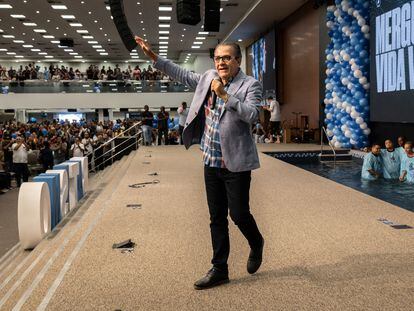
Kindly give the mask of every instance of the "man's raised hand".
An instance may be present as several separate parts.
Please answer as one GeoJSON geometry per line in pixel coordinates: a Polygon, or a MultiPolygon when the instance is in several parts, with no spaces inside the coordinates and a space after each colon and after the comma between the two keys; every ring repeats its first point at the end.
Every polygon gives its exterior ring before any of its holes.
{"type": "Polygon", "coordinates": [[[158,57],[158,55],[153,52],[150,46],[147,42],[144,41],[144,39],[138,36],[135,36],[135,40],[136,42],[141,48],[145,55],[146,55],[154,61],[154,62],[157,61],[158,57]]]}

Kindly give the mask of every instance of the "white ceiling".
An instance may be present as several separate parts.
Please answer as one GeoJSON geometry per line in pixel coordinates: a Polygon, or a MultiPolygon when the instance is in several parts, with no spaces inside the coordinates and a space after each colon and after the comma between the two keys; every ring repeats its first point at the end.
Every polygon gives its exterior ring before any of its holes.
{"type": "MultiPolygon", "coordinates": [[[[130,53],[124,46],[113,22],[110,13],[104,0],[0,0],[0,4],[10,4],[13,9],[0,9],[0,60],[48,60],[45,54],[41,55],[37,53],[47,53],[47,56],[53,56],[53,60],[76,61],[86,60],[92,61],[115,60],[120,61],[131,60],[130,53]],[[62,38],[73,38],[75,45],[72,51],[65,51],[56,44],[50,42],[62,38]],[[69,25],[69,21],[62,18],[63,14],[76,16],[72,22],[82,23],[83,27],[73,27],[69,25]],[[108,55],[100,55],[89,41],[97,41],[108,55]],[[81,29],[87,31],[94,39],[85,39],[76,31],[81,29]],[[67,10],[56,10],[51,7],[52,4],[62,4],[66,6],[67,10]],[[18,14],[25,15],[24,19],[12,18],[10,14],[18,14]],[[36,27],[22,25],[25,22],[37,23],[36,27]],[[48,33],[36,33],[33,29],[45,29],[48,33]],[[68,53],[77,53],[83,58],[76,58],[68,53]],[[47,39],[42,36],[51,35],[56,38],[47,39]],[[3,35],[14,35],[14,38],[4,38],[3,35]],[[12,40],[21,40],[25,43],[16,43],[12,40]],[[34,46],[26,48],[22,44],[34,46]],[[31,51],[31,49],[38,49],[41,51],[31,51]],[[16,55],[7,55],[11,52],[16,55]],[[16,56],[24,56],[17,59],[16,56]]],[[[176,0],[124,0],[124,7],[129,25],[133,33],[144,36],[156,49],[159,45],[158,30],[169,30],[159,28],[159,15],[171,16],[167,58],[183,62],[188,53],[192,54],[190,62],[194,59],[194,55],[198,53],[208,53],[209,49],[214,47],[238,22],[255,0],[222,0],[221,26],[219,33],[209,33],[199,49],[192,49],[193,42],[202,28],[203,20],[196,26],[178,24],[176,14],[176,0]],[[169,4],[173,7],[171,12],[158,12],[159,4],[169,4]]],[[[147,60],[139,50],[139,59],[134,61],[147,60]]],[[[204,9],[202,0],[202,13],[204,9]]]]}

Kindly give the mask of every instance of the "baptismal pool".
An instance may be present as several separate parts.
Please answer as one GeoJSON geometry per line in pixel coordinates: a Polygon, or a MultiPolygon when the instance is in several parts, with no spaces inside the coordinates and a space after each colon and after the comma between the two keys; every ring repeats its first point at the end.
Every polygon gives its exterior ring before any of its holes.
{"type": "Polygon", "coordinates": [[[398,181],[390,181],[382,179],[374,181],[369,181],[361,180],[361,171],[363,159],[354,158],[352,161],[346,162],[327,163],[320,162],[317,156],[321,151],[315,151],[313,152],[293,152],[289,153],[283,152],[274,152],[266,154],[294,165],[318,175],[329,179],[364,193],[395,205],[410,211],[414,211],[414,185],[410,184],[402,183],[398,181]]]}

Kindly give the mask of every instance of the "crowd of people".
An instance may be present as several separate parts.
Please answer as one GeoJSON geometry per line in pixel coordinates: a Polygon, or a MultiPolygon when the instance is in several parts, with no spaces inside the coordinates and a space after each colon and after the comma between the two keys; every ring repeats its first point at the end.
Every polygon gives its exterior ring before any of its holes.
{"type": "Polygon", "coordinates": [[[0,189],[2,189],[10,187],[10,177],[9,173],[14,172],[16,181],[18,187],[29,178],[29,158],[35,155],[35,161],[41,164],[43,171],[50,169],[56,164],[67,160],[71,157],[77,157],[88,156],[91,160],[93,151],[95,150],[95,162],[93,163],[96,170],[102,169],[110,163],[105,160],[111,156],[109,152],[113,146],[108,141],[117,134],[125,130],[133,125],[133,120],[97,122],[85,122],[87,121],[75,122],[54,120],[37,123],[27,124],[11,121],[0,123],[0,189]]]}
{"type": "Polygon", "coordinates": [[[127,68],[122,69],[116,64],[114,68],[103,66],[100,70],[97,65],[90,65],[87,70],[83,72],[80,70],[65,66],[59,66],[52,64],[48,67],[44,67],[42,68],[34,63],[31,63],[25,66],[21,65],[16,69],[12,67],[8,68],[0,65],[0,81],[14,81],[37,80],[55,81],[68,80],[90,80],[111,81],[115,80],[119,81],[124,80],[164,80],[169,78],[160,71],[152,68],[149,64],[147,68],[142,68],[138,65],[134,66],[128,65],[127,68]]]}
{"type": "Polygon", "coordinates": [[[365,156],[361,174],[362,179],[367,180],[377,180],[381,178],[388,180],[398,180],[401,182],[414,183],[414,161],[413,142],[405,140],[406,138],[402,136],[398,138],[398,146],[396,149],[391,139],[385,141],[383,149],[380,143],[373,143],[371,147],[371,151],[365,156]]]}

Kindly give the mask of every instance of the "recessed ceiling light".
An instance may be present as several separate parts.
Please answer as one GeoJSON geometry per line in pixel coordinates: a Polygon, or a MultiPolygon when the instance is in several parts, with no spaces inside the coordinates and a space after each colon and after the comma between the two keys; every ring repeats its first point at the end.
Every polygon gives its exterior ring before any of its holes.
{"type": "Polygon", "coordinates": [[[205,37],[197,37],[194,39],[199,40],[204,40],[207,38],[205,37]]]}
{"type": "Polygon", "coordinates": [[[223,10],[223,8],[220,8],[220,12],[224,11],[223,10]]]}
{"type": "Polygon", "coordinates": [[[8,52],[5,54],[10,55],[16,55],[16,53],[14,52],[8,52]]]}
{"type": "Polygon", "coordinates": [[[106,40],[109,42],[112,40],[110,39],[106,40]]]}
{"type": "Polygon", "coordinates": [[[131,56],[132,59],[138,59],[140,57],[138,56],[131,56]]]}
{"type": "Polygon", "coordinates": [[[139,15],[142,15],[142,12],[139,12],[139,15]]]}
{"type": "Polygon", "coordinates": [[[109,10],[110,10],[110,6],[106,6],[106,9],[109,10]]]}
{"type": "Polygon", "coordinates": [[[243,40],[242,39],[238,39],[238,42],[242,42],[243,40]]]}
{"type": "Polygon", "coordinates": [[[68,8],[64,5],[51,5],[53,9],[58,10],[65,10],[68,8]]]}
{"type": "Polygon", "coordinates": [[[36,11],[37,14],[41,13],[39,12],[41,11],[36,11]]]}
{"type": "Polygon", "coordinates": [[[94,37],[89,35],[88,35],[81,36],[85,39],[94,39],[94,37]]]}
{"type": "Polygon", "coordinates": [[[159,49],[168,49],[168,46],[159,46],[159,49]]]}
{"type": "Polygon", "coordinates": [[[140,23],[144,23],[142,20],[140,23]]]}
{"type": "Polygon", "coordinates": [[[200,41],[196,41],[192,43],[194,44],[192,45],[200,45],[204,43],[200,41]]]}
{"type": "Polygon", "coordinates": [[[33,31],[37,33],[46,33],[46,30],[44,29],[34,29],[33,31]]]}
{"type": "Polygon", "coordinates": [[[0,52],[4,52],[8,50],[3,48],[2,48],[1,47],[0,52]]]}
{"type": "Polygon", "coordinates": [[[54,58],[54,56],[48,55],[46,55],[45,58],[54,58]]]}
{"type": "Polygon", "coordinates": [[[166,49],[159,49],[159,52],[164,53],[168,52],[168,50],[166,49]]]}
{"type": "Polygon", "coordinates": [[[98,21],[96,20],[94,20],[94,23],[98,23],[98,21]]]}
{"type": "Polygon", "coordinates": [[[56,27],[56,30],[59,30],[59,27],[56,27]]]}
{"type": "Polygon", "coordinates": [[[90,15],[93,13],[90,11],[87,13],[90,15]]]}
{"type": "Polygon", "coordinates": [[[51,39],[56,38],[52,35],[43,35],[43,37],[47,39],[51,39]]]}
{"type": "Polygon", "coordinates": [[[88,30],[87,30],[79,29],[81,30],[76,30],[77,33],[88,33],[88,30]]]}
{"type": "Polygon", "coordinates": [[[73,49],[64,49],[65,52],[73,52],[73,49]]]}
{"type": "Polygon", "coordinates": [[[72,52],[68,54],[72,55],[78,55],[78,53],[76,52],[72,52]]]}
{"type": "Polygon", "coordinates": [[[167,30],[161,30],[160,29],[159,34],[168,34],[171,33],[167,30]]]}
{"type": "Polygon", "coordinates": [[[195,49],[199,49],[201,47],[199,46],[193,46],[190,48],[195,49]]]}
{"type": "Polygon", "coordinates": [[[12,26],[11,25],[11,29],[14,29],[16,27],[12,26]]]}
{"type": "Polygon", "coordinates": [[[102,45],[93,45],[92,47],[96,49],[101,49],[102,47],[102,45]]]}
{"type": "Polygon", "coordinates": [[[18,55],[13,56],[16,58],[23,58],[25,56],[18,55]]]}
{"type": "Polygon", "coordinates": [[[103,28],[101,27],[98,29],[103,30],[103,28]]]}
{"type": "Polygon", "coordinates": [[[27,17],[25,15],[17,14],[12,14],[10,16],[13,18],[20,19],[24,19],[27,17]]]}
{"type": "Polygon", "coordinates": [[[160,35],[159,40],[169,40],[169,37],[167,36],[161,36],[160,35]]]}
{"type": "Polygon", "coordinates": [[[107,36],[107,34],[104,34],[104,36],[107,36]]]}
{"type": "Polygon", "coordinates": [[[0,4],[0,9],[12,9],[13,7],[9,4],[0,4]]]}
{"type": "Polygon", "coordinates": [[[186,31],[186,28],[183,28],[183,31],[186,31]]]}
{"type": "Polygon", "coordinates": [[[159,6],[159,11],[167,12],[172,11],[172,6],[159,6]]]}
{"type": "Polygon", "coordinates": [[[60,41],[58,40],[51,40],[50,42],[54,44],[60,44],[60,41]]]}
{"type": "Polygon", "coordinates": [[[75,27],[82,27],[84,26],[80,23],[69,23],[70,26],[75,27]]]}
{"type": "Polygon", "coordinates": [[[88,44],[98,44],[98,41],[88,41],[88,44]]]}
{"type": "Polygon", "coordinates": [[[13,40],[14,43],[24,43],[24,41],[22,40],[13,40]]]}
{"type": "Polygon", "coordinates": [[[98,53],[101,55],[108,55],[108,53],[98,53]]]}
{"type": "Polygon", "coordinates": [[[62,15],[60,16],[64,19],[75,19],[75,16],[73,15],[62,15]]]}
{"type": "Polygon", "coordinates": [[[82,58],[84,57],[80,55],[76,55],[76,56],[73,57],[75,58],[79,58],[77,59],[82,58]]]}
{"type": "Polygon", "coordinates": [[[170,28],[170,24],[159,24],[159,27],[162,28],[170,28]]]}
{"type": "Polygon", "coordinates": [[[13,35],[3,35],[4,38],[15,38],[15,36],[13,35]]]}
{"type": "Polygon", "coordinates": [[[40,52],[37,54],[42,55],[47,55],[47,53],[45,52],[40,52]]]}
{"type": "Polygon", "coordinates": [[[168,44],[168,41],[159,41],[159,45],[168,44]]]}
{"type": "Polygon", "coordinates": [[[23,25],[28,26],[37,26],[37,24],[33,22],[23,22],[23,25]]]}
{"type": "Polygon", "coordinates": [[[159,20],[171,20],[171,17],[169,16],[159,16],[159,20]]]}
{"type": "Polygon", "coordinates": [[[47,23],[50,23],[50,19],[49,20],[48,18],[47,23]]]}
{"type": "Polygon", "coordinates": [[[208,32],[200,32],[197,34],[202,35],[207,35],[210,33],[208,32]]]}
{"type": "Polygon", "coordinates": [[[104,49],[98,49],[95,51],[100,52],[106,52],[106,50],[104,49]]]}
{"type": "Polygon", "coordinates": [[[36,52],[40,52],[40,49],[31,49],[31,51],[36,52]]]}
{"type": "Polygon", "coordinates": [[[4,32],[1,28],[0,31],[0,33],[3,33],[4,32]]]}

